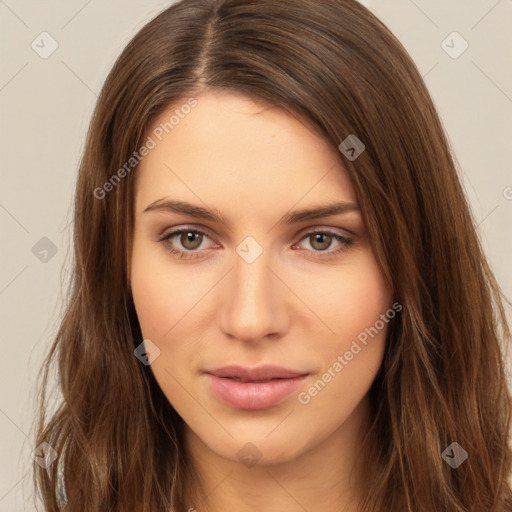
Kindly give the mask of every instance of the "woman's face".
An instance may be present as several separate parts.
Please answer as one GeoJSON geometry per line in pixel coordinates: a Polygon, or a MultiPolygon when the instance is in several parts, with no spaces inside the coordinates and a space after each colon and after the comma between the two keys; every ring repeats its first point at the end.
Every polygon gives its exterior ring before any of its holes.
{"type": "Polygon", "coordinates": [[[221,457],[250,464],[288,461],[334,438],[349,440],[357,433],[368,410],[366,395],[382,362],[392,297],[373,252],[341,154],[283,110],[263,107],[242,96],[226,92],[199,94],[197,102],[184,100],[171,108],[150,128],[148,150],[137,171],[135,227],[130,279],[135,306],[151,362],[151,368],[164,394],[186,423],[189,436],[221,457]],[[321,215],[312,213],[335,204],[337,211],[321,215]]]}

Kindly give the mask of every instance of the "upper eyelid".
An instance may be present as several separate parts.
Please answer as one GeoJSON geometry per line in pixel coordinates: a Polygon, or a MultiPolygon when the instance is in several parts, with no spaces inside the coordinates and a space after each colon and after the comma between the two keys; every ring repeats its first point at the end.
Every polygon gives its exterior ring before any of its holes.
{"type": "Polygon", "coordinates": [[[208,229],[201,227],[183,226],[185,227],[179,227],[166,230],[159,236],[159,240],[166,239],[164,238],[175,236],[180,233],[188,231],[193,232],[204,234],[211,238],[212,238],[211,232],[208,229]]]}

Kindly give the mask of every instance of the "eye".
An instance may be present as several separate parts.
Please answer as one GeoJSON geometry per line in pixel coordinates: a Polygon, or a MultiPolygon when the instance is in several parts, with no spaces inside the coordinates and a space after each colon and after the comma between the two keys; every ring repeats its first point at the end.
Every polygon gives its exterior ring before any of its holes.
{"type": "Polygon", "coordinates": [[[162,242],[169,252],[177,255],[179,259],[189,259],[199,257],[201,256],[201,252],[207,249],[202,249],[198,251],[199,248],[202,244],[204,238],[209,236],[207,232],[197,229],[182,228],[170,232],[164,235],[159,241],[162,242]],[[172,240],[177,238],[179,243],[185,250],[177,249],[172,241],[172,240]]]}
{"type": "Polygon", "coordinates": [[[313,252],[315,257],[331,257],[348,249],[355,241],[342,235],[328,230],[318,230],[320,231],[308,232],[301,240],[301,242],[307,240],[313,249],[313,250],[305,249],[309,252],[313,252]],[[332,250],[328,250],[334,242],[338,243],[338,247],[332,250]]]}
{"type": "MultiPolygon", "coordinates": [[[[205,231],[195,228],[180,228],[164,234],[159,240],[166,248],[170,253],[175,255],[180,259],[190,259],[200,257],[208,248],[202,247],[205,238],[210,238],[209,234],[205,231]]],[[[296,247],[303,241],[308,240],[312,249],[304,249],[309,253],[313,253],[315,257],[331,257],[348,249],[355,241],[342,235],[328,230],[319,230],[306,233],[298,244],[296,244],[292,247],[296,247]],[[333,244],[335,241],[338,245],[337,249],[328,250],[333,244]]]]}

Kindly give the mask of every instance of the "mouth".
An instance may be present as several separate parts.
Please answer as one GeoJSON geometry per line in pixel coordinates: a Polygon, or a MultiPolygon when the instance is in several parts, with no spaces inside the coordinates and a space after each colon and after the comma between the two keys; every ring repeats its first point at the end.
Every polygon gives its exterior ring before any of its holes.
{"type": "Polygon", "coordinates": [[[275,379],[288,379],[297,377],[308,374],[308,372],[301,372],[277,366],[270,365],[266,365],[254,368],[250,368],[236,365],[232,365],[204,372],[221,378],[230,378],[244,382],[266,382],[275,379]]]}
{"type": "Polygon", "coordinates": [[[228,406],[239,409],[252,410],[268,409],[277,405],[290,395],[306,378],[310,373],[296,371],[280,367],[267,365],[255,368],[249,368],[238,366],[230,366],[204,372],[208,380],[211,389],[216,397],[228,406]]]}
{"type": "Polygon", "coordinates": [[[279,379],[281,380],[285,378],[279,377],[272,378],[266,379],[259,379],[261,380],[255,379],[246,379],[238,377],[222,377],[224,378],[228,378],[239,382],[243,382],[245,383],[250,382],[257,383],[270,382],[271,380],[275,380],[279,379]]]}

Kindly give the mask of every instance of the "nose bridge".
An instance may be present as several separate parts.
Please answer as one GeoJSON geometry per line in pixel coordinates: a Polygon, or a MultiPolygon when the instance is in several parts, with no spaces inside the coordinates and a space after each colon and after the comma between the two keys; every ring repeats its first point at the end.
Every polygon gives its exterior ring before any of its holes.
{"type": "Polygon", "coordinates": [[[229,290],[224,297],[223,304],[224,311],[222,328],[226,333],[243,340],[256,340],[269,334],[278,332],[282,327],[283,312],[278,295],[280,293],[278,281],[270,270],[270,252],[259,250],[250,240],[247,244],[241,243],[234,258],[234,267],[230,279],[229,290]]]}

